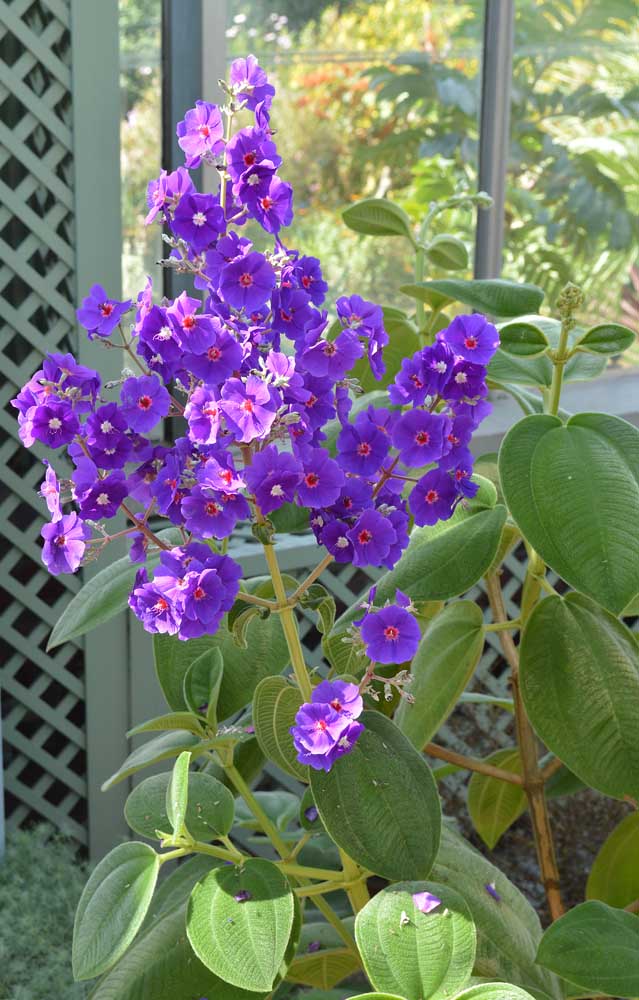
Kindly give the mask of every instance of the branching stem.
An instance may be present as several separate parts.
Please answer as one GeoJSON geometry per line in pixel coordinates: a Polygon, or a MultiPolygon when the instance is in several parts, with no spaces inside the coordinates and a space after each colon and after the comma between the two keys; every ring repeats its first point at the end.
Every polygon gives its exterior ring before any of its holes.
{"type": "Polygon", "coordinates": [[[508,771],[476,758],[466,756],[433,743],[428,743],[423,749],[428,755],[462,768],[487,775],[508,783],[518,785],[523,785],[523,778],[519,775],[508,771]]]}

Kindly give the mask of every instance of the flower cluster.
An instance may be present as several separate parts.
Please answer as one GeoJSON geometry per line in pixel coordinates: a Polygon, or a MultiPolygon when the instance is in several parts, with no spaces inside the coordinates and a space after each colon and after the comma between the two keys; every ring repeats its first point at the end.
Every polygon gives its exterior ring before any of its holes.
{"type": "MultiPolygon", "coordinates": [[[[309,509],[309,525],[337,562],[392,568],[407,545],[411,516],[420,526],[451,516],[456,504],[475,491],[468,445],[473,429],[486,412],[485,368],[498,342],[497,331],[481,315],[459,317],[429,346],[405,361],[389,391],[389,406],[353,409],[357,384],[350,374],[357,361],[368,364],[378,380],[384,376],[383,350],[388,341],[381,307],[354,295],[336,301],[337,325],[323,307],[327,289],[319,261],[284,246],[279,232],[293,220],[293,189],[279,174],[281,164],[269,122],[274,89],[253,56],[233,62],[224,108],[199,100],[176,127],[186,166],[162,174],[148,186],[148,221],[163,224],[171,254],[165,264],[192,276],[197,293],[155,302],[150,278],[135,303],[112,300],[99,283],[93,286],[76,315],[91,339],[123,348],[135,371],[125,369],[120,380],[103,386],[97,372],[78,364],[70,354],[51,354],[15,400],[23,443],[67,450],[74,467],[70,479],[61,483],[49,465],[41,492],[53,517],[43,531],[43,558],[52,573],[73,572],[112,538],[106,525],[119,511],[127,519],[132,561],[142,564],[129,603],[147,630],[187,638],[214,631],[238,594],[240,569],[218,546],[246,518],[268,533],[270,514],[289,502],[309,509]],[[222,180],[217,193],[198,193],[188,172],[204,161],[218,167],[222,180]],[[167,415],[184,418],[185,433],[170,445],[158,442],[157,429],[167,415]],[[273,237],[272,250],[258,252],[243,227],[250,220],[273,237]],[[176,538],[156,533],[159,516],[176,529],[176,538]],[[147,556],[162,554],[154,571],[146,568],[147,556]]],[[[377,613],[365,627],[377,656],[394,626],[387,611],[377,613]]]]}
{"type": "Polygon", "coordinates": [[[375,598],[375,587],[369,592],[369,599],[364,617],[356,622],[364,645],[366,654],[371,661],[383,664],[398,664],[412,660],[420,641],[421,635],[418,623],[411,613],[414,609],[409,598],[398,589],[394,604],[388,604],[381,608],[375,608],[372,603],[375,598]]]}
{"type": "Polygon", "coordinates": [[[311,702],[303,704],[296,714],[294,726],[290,729],[299,762],[316,770],[329,771],[337,759],[351,750],[364,728],[362,724],[356,721],[364,708],[359,687],[355,684],[337,680],[321,682],[313,691],[311,702]]]}

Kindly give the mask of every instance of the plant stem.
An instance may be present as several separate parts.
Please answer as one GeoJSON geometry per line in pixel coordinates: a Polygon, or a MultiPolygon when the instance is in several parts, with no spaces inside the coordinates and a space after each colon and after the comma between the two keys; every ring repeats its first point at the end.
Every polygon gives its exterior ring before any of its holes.
{"type": "Polygon", "coordinates": [[[293,593],[288,600],[289,605],[294,606],[298,601],[300,596],[302,596],[332,562],[334,557],[328,552],[320,562],[302,582],[293,593]]]}
{"type": "Polygon", "coordinates": [[[239,591],[237,599],[240,601],[253,605],[266,608],[273,612],[280,610],[274,602],[260,598],[244,591],[239,591]]]}
{"type": "Polygon", "coordinates": [[[562,761],[557,757],[554,757],[542,770],[542,776],[545,783],[558,771],[564,766],[562,761]]]}
{"type": "Polygon", "coordinates": [[[342,939],[351,952],[360,960],[359,952],[355,940],[342,921],[332,909],[332,908],[321,895],[312,897],[313,904],[324,916],[327,921],[335,930],[342,939]]]}
{"type": "Polygon", "coordinates": [[[557,351],[552,358],[553,364],[553,372],[549,398],[548,403],[548,414],[557,415],[559,407],[565,365],[568,358],[568,338],[569,332],[573,324],[568,319],[564,319],[562,323],[557,351]]]}
{"type": "Polygon", "coordinates": [[[268,817],[239,771],[232,765],[225,765],[225,770],[229,778],[244,800],[282,858],[286,858],[289,852],[289,848],[275,825],[268,817]]]}
{"type": "Polygon", "coordinates": [[[293,670],[299,687],[305,702],[311,702],[312,686],[305,662],[296,620],[293,608],[289,605],[274,547],[269,544],[264,544],[263,547],[268,567],[271,573],[275,594],[277,598],[282,626],[290,653],[293,670]]]}
{"type": "MultiPolygon", "coordinates": [[[[420,246],[418,246],[415,255],[415,267],[414,271],[415,283],[418,284],[424,280],[425,266],[425,250],[420,246]]],[[[425,319],[424,303],[417,299],[415,300],[415,317],[418,331],[421,332],[425,319]]]]}
{"type": "Polygon", "coordinates": [[[364,907],[370,898],[366,883],[360,868],[341,848],[339,852],[342,862],[344,877],[350,880],[349,887],[343,886],[346,890],[353,913],[356,914],[364,907]]]}
{"type": "MultiPolygon", "coordinates": [[[[517,738],[522,765],[524,785],[531,817],[541,876],[552,920],[556,919],[565,913],[561,897],[558,868],[556,861],[553,838],[544,790],[544,778],[539,765],[537,741],[523,704],[519,684],[519,657],[512,636],[505,630],[499,633],[503,653],[511,669],[511,679],[513,692],[517,738]]],[[[486,576],[486,589],[495,621],[506,621],[507,617],[498,575],[486,576]]]]}
{"type": "Polygon", "coordinates": [[[485,632],[497,632],[510,630],[515,631],[519,630],[521,626],[521,623],[519,619],[514,619],[503,622],[498,622],[488,623],[483,626],[485,632]]]}
{"type": "Polygon", "coordinates": [[[469,757],[447,749],[433,743],[428,743],[424,748],[424,752],[431,756],[465,769],[484,774],[502,781],[517,785],[523,785],[523,778],[519,775],[492,765],[479,759],[469,757]]]}

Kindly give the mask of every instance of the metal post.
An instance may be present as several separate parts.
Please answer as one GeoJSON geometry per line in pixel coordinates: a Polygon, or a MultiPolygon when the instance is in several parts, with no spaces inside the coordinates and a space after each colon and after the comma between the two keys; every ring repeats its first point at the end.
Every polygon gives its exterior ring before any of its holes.
{"type": "Polygon", "coordinates": [[[490,209],[479,211],[476,235],[474,278],[497,278],[501,271],[504,225],[504,210],[506,175],[510,132],[510,113],[515,9],[514,0],[485,0],[485,8],[479,150],[479,188],[492,196],[493,203],[490,209]]]}
{"type": "MultiPolygon", "coordinates": [[[[184,164],[184,154],[178,145],[175,129],[177,122],[183,119],[185,111],[194,106],[196,100],[202,98],[202,0],[162,0],[162,166],[169,172],[184,164]]],[[[192,292],[192,280],[169,269],[164,269],[164,294],[172,299],[183,291],[192,292]]],[[[200,186],[199,170],[191,174],[196,185],[200,186]]]]}
{"type": "Polygon", "coordinates": [[[3,755],[2,732],[1,697],[1,688],[0,691],[0,863],[5,853],[5,817],[4,804],[3,755]]]}

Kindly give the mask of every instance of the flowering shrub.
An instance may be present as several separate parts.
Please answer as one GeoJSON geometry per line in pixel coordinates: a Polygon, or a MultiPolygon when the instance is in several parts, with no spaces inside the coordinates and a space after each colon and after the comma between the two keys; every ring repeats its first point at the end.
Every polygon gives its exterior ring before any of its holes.
{"type": "Polygon", "coordinates": [[[283,178],[271,123],[274,90],[253,56],[233,62],[223,108],[200,100],[176,127],[186,166],[149,184],[147,222],[165,225],[170,267],[192,276],[197,295],[154,304],[150,281],[134,303],[115,301],[96,283],[77,313],[90,338],[126,353],[121,380],[107,384],[69,355],[50,355],[15,400],[23,443],[67,449],[75,471],[62,482],[48,463],[41,492],[52,518],[42,531],[44,561],[52,573],[73,572],[124,535],[130,554],[88,582],[55,627],[52,644],[81,634],[127,605],[154,637],[156,668],[170,711],[133,732],[162,732],[136,751],[107,785],[161,760],[175,756],[173,771],[145,779],[128,797],[125,816],[135,833],[160,840],[160,852],[141,841],[121,844],[98,865],[79,904],[74,941],[75,977],[103,976],[93,995],[125,1000],[269,995],[283,981],[329,988],[359,970],[376,990],[412,1000],[449,996],[486,998],[563,997],[565,979],[583,991],[622,990],[601,945],[584,951],[585,973],[562,957],[587,921],[599,921],[602,935],[637,942],[636,917],[596,902],[565,915],[543,937],[533,911],[506,878],[442,823],[435,777],[421,751],[474,771],[468,803],[484,838],[487,818],[471,805],[491,784],[518,790],[506,827],[528,802],[551,915],[563,914],[544,792],[545,783],[558,768],[570,768],[584,782],[618,798],[639,793],[636,751],[639,663],[635,640],[617,618],[639,591],[638,542],[628,529],[639,506],[638,432],[617,418],[588,414],[563,422],[558,416],[562,379],[594,374],[629,341],[623,327],[576,328],[579,291],[569,286],[558,303],[561,321],[518,315],[541,303],[539,289],[502,282],[423,281],[426,258],[455,263],[460,251],[455,237],[426,238],[431,216],[465,197],[432,208],[417,238],[397,206],[376,199],[348,209],[349,226],[376,235],[400,235],[416,249],[415,318],[354,296],[338,298],[333,321],[322,307],[328,290],[318,261],[286,247],[283,233],[293,216],[293,191],[283,178]],[[499,632],[512,673],[517,749],[510,768],[452,754],[430,741],[470,681],[488,631],[499,632]],[[473,472],[472,434],[490,410],[488,384],[504,386],[530,414],[507,435],[493,480],[473,472]],[[318,578],[333,561],[386,570],[368,596],[335,620],[335,603],[318,578]],[[290,526],[311,528],[324,555],[300,584],[280,572],[276,539],[290,526]],[[519,619],[506,620],[498,567],[506,551],[523,536],[530,556],[519,619]],[[246,581],[226,544],[239,521],[250,521],[270,576],[246,581]],[[309,674],[297,627],[296,607],[317,611],[330,673],[309,674]],[[257,753],[309,787],[300,801],[289,793],[251,791],[257,753]],[[216,193],[196,192],[189,173],[204,161],[217,167],[222,181],[216,193]],[[442,602],[465,592],[483,576],[487,582],[493,621],[469,601],[442,602]],[[272,236],[273,249],[260,253],[244,233],[248,221],[272,236]],[[160,866],[191,853],[193,857],[154,894],[160,866]],[[170,446],[157,441],[165,417],[177,417],[183,432],[170,446]],[[545,579],[548,564],[577,591],[562,599],[545,579]],[[580,739],[581,682],[590,693],[587,742],[580,739]],[[442,311],[455,301],[483,310],[446,319],[442,311]],[[541,765],[532,725],[554,756],[541,765]],[[265,835],[249,842],[232,834],[246,824],[265,835]],[[389,884],[371,898],[367,879],[374,873],[389,884]],[[381,387],[361,395],[362,369],[381,387]],[[531,382],[543,388],[539,396],[517,387],[531,382]],[[511,320],[497,328],[482,312],[511,320]],[[343,889],[356,922],[344,912],[343,889]]]}

